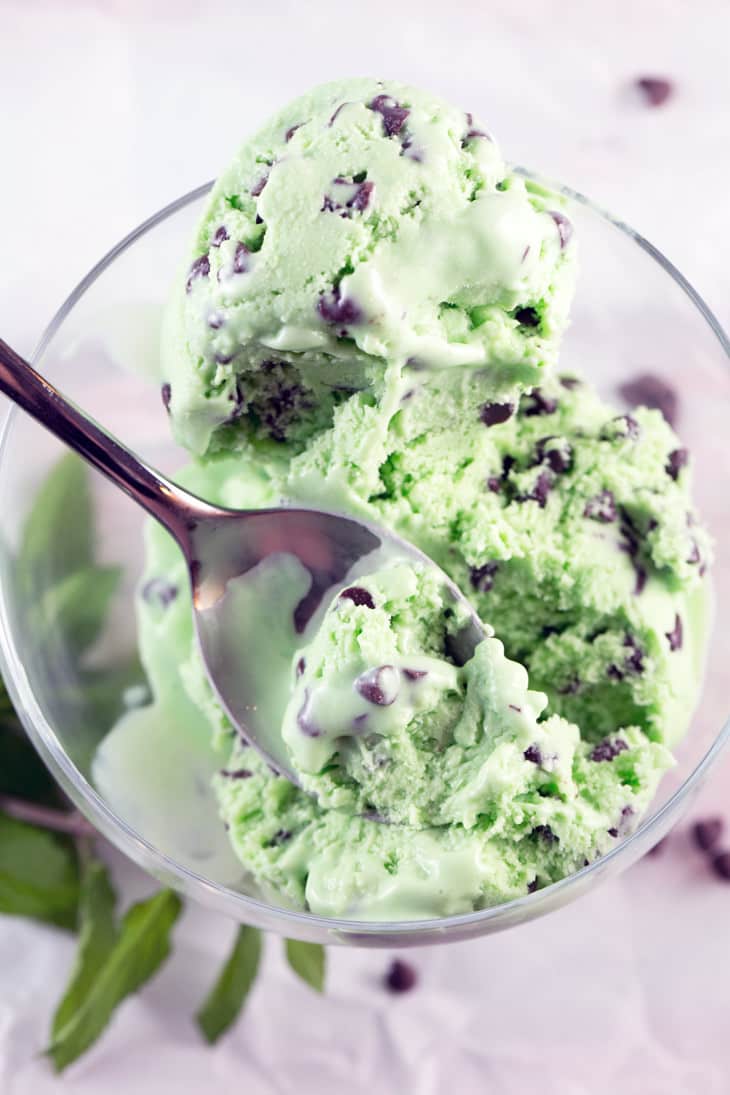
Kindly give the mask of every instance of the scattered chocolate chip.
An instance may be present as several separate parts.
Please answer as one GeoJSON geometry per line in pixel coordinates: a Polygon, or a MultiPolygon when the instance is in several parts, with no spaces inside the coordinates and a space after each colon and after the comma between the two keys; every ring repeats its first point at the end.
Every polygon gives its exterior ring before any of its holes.
{"type": "Polygon", "coordinates": [[[687,559],[687,563],[692,564],[697,564],[701,562],[701,554],[696,540],[692,539],[690,553],[687,559]]]}
{"type": "Polygon", "coordinates": [[[538,312],[534,307],[529,306],[516,309],[513,313],[514,317],[521,326],[533,328],[538,327],[540,323],[540,316],[538,312]]]}
{"type": "Polygon", "coordinates": [[[461,147],[464,148],[469,141],[476,139],[481,139],[492,140],[491,136],[485,131],[475,127],[473,117],[471,113],[468,112],[465,114],[467,129],[461,140],[461,147]]]}
{"type": "Polygon", "coordinates": [[[390,706],[396,700],[399,690],[399,673],[392,665],[384,665],[366,671],[357,678],[354,685],[355,689],[365,700],[377,706],[390,706]]]}
{"type": "Polygon", "coordinates": [[[636,79],[635,85],[643,96],[647,104],[653,107],[657,107],[663,105],[671,96],[674,89],[671,81],[662,77],[642,77],[636,79]]]}
{"type": "Polygon", "coordinates": [[[408,963],[399,959],[395,959],[391,964],[384,977],[384,985],[390,992],[398,994],[410,991],[416,986],[418,979],[415,969],[408,963]]]}
{"type": "Polygon", "coordinates": [[[643,405],[660,411],[669,425],[674,426],[676,421],[678,402],[677,392],[667,382],[660,377],[653,374],[647,373],[625,383],[619,387],[619,392],[626,401],[633,405],[643,405]]]}
{"type": "Polygon", "coordinates": [[[163,405],[168,412],[169,413],[171,398],[171,385],[167,382],[162,384],[161,389],[161,397],[163,405]]]}
{"type": "Polygon", "coordinates": [[[345,101],[338,106],[330,118],[328,123],[328,127],[331,127],[334,123],[341,110],[348,105],[350,105],[350,101],[345,101]]]}
{"type": "Polygon", "coordinates": [[[210,271],[210,264],[208,254],[204,254],[195,259],[190,268],[186,284],[186,293],[190,292],[194,281],[200,278],[208,278],[210,271]]]}
{"type": "Polygon", "coordinates": [[[370,592],[362,587],[356,586],[345,588],[339,595],[339,599],[347,599],[353,602],[357,606],[362,606],[371,609],[375,609],[375,602],[370,592]]]}
{"type": "Polygon", "coordinates": [[[542,753],[538,745],[532,744],[523,752],[523,758],[527,761],[539,766],[541,766],[543,761],[542,753]]]}
{"type": "Polygon", "coordinates": [[[589,759],[597,763],[604,762],[610,762],[617,756],[628,749],[628,745],[622,738],[617,738],[613,740],[606,739],[597,744],[593,749],[589,755],[589,759]]]}
{"type": "Polygon", "coordinates": [[[644,653],[633,635],[627,634],[623,642],[624,647],[629,648],[630,652],[624,659],[624,665],[626,670],[639,675],[643,673],[644,667],[644,653]]]}
{"type": "Polygon", "coordinates": [[[207,321],[209,328],[216,330],[220,329],[225,322],[223,314],[219,311],[214,311],[209,314],[207,321]]]}
{"type": "Polygon", "coordinates": [[[530,894],[536,892],[539,884],[537,876],[534,880],[529,883],[528,882],[527,891],[530,894]]]}
{"type": "Polygon", "coordinates": [[[487,487],[489,491],[495,493],[499,493],[501,489],[502,485],[502,480],[498,477],[489,477],[486,482],[487,482],[487,487]]]}
{"type": "Polygon", "coordinates": [[[674,481],[678,480],[680,471],[688,464],[689,456],[689,451],[685,448],[679,448],[670,452],[665,469],[667,473],[674,481]]]}
{"type": "Polygon", "coordinates": [[[633,806],[627,805],[622,808],[618,826],[608,829],[608,834],[615,838],[626,835],[630,828],[630,820],[634,814],[633,806]]]}
{"type": "Polygon", "coordinates": [[[524,397],[520,406],[520,414],[527,417],[552,414],[557,410],[558,403],[555,398],[544,395],[540,388],[534,388],[531,392],[527,393],[524,397]]]}
{"type": "Polygon", "coordinates": [[[565,375],[563,375],[558,378],[561,386],[568,390],[573,390],[583,383],[576,377],[565,375]]]}
{"type": "Polygon", "coordinates": [[[665,634],[668,641],[670,650],[673,652],[681,649],[683,644],[683,627],[682,620],[679,614],[675,614],[674,628],[665,634]]]}
{"type": "Polygon", "coordinates": [[[604,489],[586,502],[583,512],[585,517],[605,523],[610,523],[616,521],[617,513],[614,495],[610,490],[604,489]]]}
{"type": "Polygon", "coordinates": [[[493,560],[478,567],[470,567],[470,580],[473,588],[483,593],[489,592],[493,587],[494,577],[499,568],[499,564],[493,560]]]}
{"type": "Polygon", "coordinates": [[[552,435],[537,440],[535,452],[535,462],[539,464],[545,462],[555,474],[562,474],[570,470],[573,462],[572,449],[568,442],[552,435]],[[549,442],[558,442],[550,447],[549,442]]]}
{"type": "Polygon", "coordinates": [[[219,775],[232,780],[238,780],[251,778],[253,774],[251,770],[244,768],[232,769],[221,769],[219,775]]]}
{"type": "Polygon", "coordinates": [[[629,440],[635,442],[639,440],[641,432],[639,424],[635,418],[629,414],[625,414],[611,419],[604,428],[601,435],[604,440],[629,440]]]}
{"type": "Polygon", "coordinates": [[[292,126],[286,131],[285,136],[285,143],[289,142],[295,133],[304,123],[297,123],[292,126]]]}
{"type": "Polygon", "coordinates": [[[343,325],[343,327],[361,322],[362,316],[361,310],[353,300],[348,298],[342,298],[341,289],[337,285],[330,294],[322,294],[319,298],[317,304],[317,310],[320,316],[326,323],[334,325],[343,325]]]}
{"type": "Polygon", "coordinates": [[[382,118],[384,132],[387,137],[392,137],[399,133],[410,113],[408,109],[400,105],[397,101],[387,94],[382,94],[377,96],[368,104],[370,109],[380,114],[382,118]]]}
{"type": "Polygon", "coordinates": [[[606,673],[609,678],[616,681],[622,681],[624,678],[624,674],[614,662],[607,667],[606,673]]]}
{"type": "Polygon", "coordinates": [[[303,655],[299,657],[296,666],[296,677],[298,678],[302,676],[306,668],[306,660],[303,655]]]}
{"type": "Polygon", "coordinates": [[[538,824],[532,831],[532,835],[538,837],[548,844],[552,844],[559,843],[559,838],[553,831],[549,825],[543,824],[538,824]]]}
{"type": "Polygon", "coordinates": [[[168,607],[177,597],[179,591],[177,586],[160,577],[156,577],[147,581],[143,586],[141,590],[141,596],[145,602],[151,604],[155,603],[164,608],[168,607]]]}
{"type": "Polygon", "coordinates": [[[210,246],[218,248],[224,242],[230,238],[227,230],[225,226],[221,225],[213,235],[210,246]]]}
{"type": "Polygon", "coordinates": [[[509,709],[513,710],[517,713],[521,713],[523,709],[519,706],[514,704],[508,704],[509,709]]]}
{"type": "Polygon", "coordinates": [[[426,670],[417,670],[409,668],[404,668],[402,671],[404,676],[409,680],[415,682],[423,679],[428,675],[426,670]]]}
{"type": "Polygon", "coordinates": [[[635,579],[635,583],[633,591],[633,596],[639,596],[644,590],[648,576],[645,568],[638,563],[634,561],[635,579]]]}
{"type": "Polygon", "coordinates": [[[707,818],[698,820],[693,826],[691,832],[695,843],[700,850],[704,852],[709,852],[713,850],[722,836],[725,827],[725,823],[723,818],[719,816],[712,816],[707,818]]]}
{"type": "Polygon", "coordinates": [[[480,421],[486,426],[489,427],[505,422],[511,417],[515,409],[514,404],[509,403],[485,403],[481,408],[479,414],[480,421]]]}
{"type": "Polygon", "coordinates": [[[712,857],[712,867],[716,875],[725,881],[730,881],[730,851],[722,851],[712,857]]]}
{"type": "Polygon", "coordinates": [[[562,251],[569,243],[573,233],[573,227],[572,223],[563,213],[556,211],[548,211],[556,225],[560,241],[560,247],[562,251]]]}

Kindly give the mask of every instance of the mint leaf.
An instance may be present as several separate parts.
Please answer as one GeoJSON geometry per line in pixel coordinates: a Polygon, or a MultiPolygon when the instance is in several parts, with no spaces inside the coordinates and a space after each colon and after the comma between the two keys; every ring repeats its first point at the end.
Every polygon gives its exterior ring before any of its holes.
{"type": "Polygon", "coordinates": [[[76,925],[79,894],[78,868],[75,855],[69,842],[46,831],[0,814],[0,912],[12,915],[30,917],[71,929],[76,925]]]}
{"type": "Polygon", "coordinates": [[[131,907],[122,920],[115,944],[98,966],[95,978],[89,966],[85,981],[87,987],[84,997],[74,1001],[75,1008],[63,1025],[52,1032],[52,1040],[46,1051],[57,1071],[63,1070],[85,1052],[105,1029],[118,1005],[151,978],[168,956],[170,949],[170,932],[182,909],[181,899],[170,890],[162,890],[150,898],[131,907]]]}
{"type": "Polygon", "coordinates": [[[93,520],[87,470],[81,459],[72,452],[60,459],[39,489],[25,523],[18,559],[18,579],[27,593],[37,593],[39,587],[46,589],[73,572],[87,567],[93,563],[93,520]]]}
{"type": "Polygon", "coordinates": [[[114,913],[116,900],[105,865],[92,860],[86,867],[82,878],[79,911],[80,927],[76,960],[69,983],[53,1017],[52,1030],[52,1039],[56,1039],[65,1026],[70,1022],[92,988],[98,972],[108,958],[117,940],[118,936],[114,913]]]}
{"type": "Polygon", "coordinates": [[[285,941],[286,957],[290,966],[298,976],[315,990],[320,993],[324,990],[325,976],[325,950],[321,945],[288,939],[285,941]]]}
{"type": "Polygon", "coordinates": [[[261,954],[261,935],[257,928],[244,925],[239,929],[231,952],[208,996],[196,1016],[197,1023],[208,1042],[213,1043],[228,1029],[239,1015],[256,977],[261,954]]]}
{"type": "Polygon", "coordinates": [[[99,634],[107,616],[110,601],[118,585],[121,573],[118,567],[91,566],[70,574],[45,591],[37,606],[37,633],[48,637],[52,641],[59,641],[74,655],[78,656],[92,644],[99,634]]]}

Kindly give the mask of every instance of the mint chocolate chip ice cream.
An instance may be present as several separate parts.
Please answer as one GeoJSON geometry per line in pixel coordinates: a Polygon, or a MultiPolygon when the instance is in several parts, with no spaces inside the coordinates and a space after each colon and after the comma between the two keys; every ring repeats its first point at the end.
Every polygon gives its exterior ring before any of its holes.
{"type": "MultiPolygon", "coordinates": [[[[570,300],[576,240],[558,199],[508,171],[485,127],[464,113],[402,85],[363,80],[325,86],[287,108],[242,150],[217,183],[172,297],[164,336],[165,399],[174,433],[196,456],[179,481],[213,502],[242,509],[293,502],[354,514],[397,531],[440,565],[467,595],[488,633],[465,665],[455,655],[453,637],[460,624],[443,586],[429,569],[397,561],[366,568],[336,590],[292,649],[279,727],[300,787],[278,777],[236,733],[213,697],[196,649],[183,561],[167,535],[155,525],[148,529],[146,566],[138,598],[140,650],[155,701],[147,725],[197,717],[225,764],[212,782],[221,817],[240,863],[274,899],[324,915],[367,919],[440,917],[496,904],[548,885],[603,855],[638,825],[687,727],[699,690],[708,621],[710,544],[691,504],[691,459],[661,412],[641,407],[622,415],[592,390],[589,360],[579,372],[558,364],[558,347],[570,300]]],[[[123,721],[101,747],[95,777],[114,801],[113,757],[125,746],[123,721]]],[[[242,627],[268,629],[263,619],[242,621],[242,627]]]]}

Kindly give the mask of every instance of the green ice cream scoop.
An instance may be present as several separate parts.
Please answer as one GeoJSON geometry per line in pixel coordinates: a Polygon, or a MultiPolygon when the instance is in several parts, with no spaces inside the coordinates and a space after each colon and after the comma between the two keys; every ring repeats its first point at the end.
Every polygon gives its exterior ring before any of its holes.
{"type": "Polygon", "coordinates": [[[170,300],[163,343],[164,389],[177,439],[196,453],[227,447],[243,433],[300,442],[329,423],[333,408],[355,390],[366,389],[385,411],[413,374],[462,366],[483,370],[484,386],[504,401],[535,384],[554,359],[572,295],[574,247],[571,224],[560,211],[558,200],[509,171],[488,131],[471,116],[422,91],[392,82],[361,79],[323,85],[288,106],[243,146],[217,182],[170,300]]]}

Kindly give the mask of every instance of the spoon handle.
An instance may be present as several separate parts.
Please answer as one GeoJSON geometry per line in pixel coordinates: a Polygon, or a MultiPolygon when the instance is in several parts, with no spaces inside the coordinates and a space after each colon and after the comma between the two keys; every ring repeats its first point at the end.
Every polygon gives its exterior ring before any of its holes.
{"type": "Polygon", "coordinates": [[[0,390],[42,425],[106,476],[166,527],[189,558],[190,548],[190,534],[197,520],[216,512],[215,508],[166,479],[143,462],[89,417],[66,399],[24,359],[0,338],[0,390]]]}

